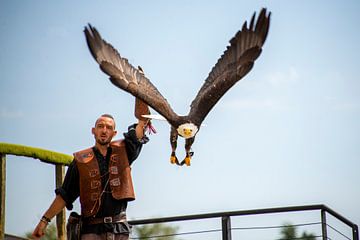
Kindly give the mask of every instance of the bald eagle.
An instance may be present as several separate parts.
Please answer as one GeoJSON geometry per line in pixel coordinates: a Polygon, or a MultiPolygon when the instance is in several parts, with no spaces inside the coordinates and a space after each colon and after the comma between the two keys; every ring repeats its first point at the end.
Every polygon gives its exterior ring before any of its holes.
{"type": "Polygon", "coordinates": [[[144,74],[141,68],[136,68],[131,65],[126,58],[122,57],[116,49],[104,40],[96,29],[92,25],[85,26],[84,32],[86,37],[87,44],[92,55],[99,65],[101,70],[106,74],[110,76],[110,80],[114,85],[140,99],[146,103],[164,117],[171,126],[170,140],[172,149],[170,161],[179,165],[190,165],[190,161],[192,156],[191,147],[203,121],[209,112],[225,93],[236,83],[240,80],[252,69],[254,62],[259,56],[268,33],[271,13],[264,8],[260,12],[256,19],[256,13],[254,13],[248,25],[246,21],[242,27],[229,42],[230,44],[210,72],[199,92],[191,104],[189,113],[185,116],[180,116],[175,113],[167,101],[144,74]],[[180,164],[176,156],[177,141],[178,135],[185,138],[185,143],[186,157],[180,164]]]}

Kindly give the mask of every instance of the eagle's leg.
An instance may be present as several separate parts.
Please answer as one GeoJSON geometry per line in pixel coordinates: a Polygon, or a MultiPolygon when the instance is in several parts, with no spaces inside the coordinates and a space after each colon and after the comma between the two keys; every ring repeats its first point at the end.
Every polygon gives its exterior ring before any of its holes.
{"type": "Polygon", "coordinates": [[[189,138],[185,140],[185,144],[186,156],[184,160],[183,160],[181,165],[185,164],[184,163],[188,166],[190,166],[191,157],[193,156],[193,152],[191,152],[191,147],[193,143],[195,138],[193,137],[191,138],[189,138]]]}
{"type": "Polygon", "coordinates": [[[176,156],[177,141],[178,135],[177,130],[173,127],[171,127],[170,138],[170,140],[172,151],[170,159],[171,164],[175,164],[175,162],[178,166],[179,164],[178,160],[176,156]]]}

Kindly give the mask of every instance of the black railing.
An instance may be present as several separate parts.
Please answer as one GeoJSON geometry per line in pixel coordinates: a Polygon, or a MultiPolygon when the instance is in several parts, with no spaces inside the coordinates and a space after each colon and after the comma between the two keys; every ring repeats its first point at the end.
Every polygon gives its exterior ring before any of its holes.
{"type": "MultiPolygon", "coordinates": [[[[274,208],[261,209],[247,210],[224,212],[201,214],[168,217],[136,220],[129,221],[130,224],[134,226],[139,225],[175,222],[182,221],[197,220],[213,218],[220,218],[222,223],[222,228],[218,230],[202,231],[195,233],[218,231],[222,231],[222,240],[231,240],[232,238],[231,232],[237,228],[231,228],[231,217],[238,216],[258,215],[280,213],[298,212],[311,211],[320,211],[321,222],[315,224],[321,224],[321,228],[322,236],[315,236],[326,240],[330,239],[328,236],[328,228],[338,231],[328,224],[327,223],[327,215],[329,214],[343,223],[347,226],[351,228],[352,234],[352,238],[347,237],[340,232],[346,239],[359,240],[358,226],[346,218],[324,205],[308,205],[306,206],[297,206],[274,208]]],[[[145,237],[147,238],[135,238],[138,239],[149,239],[155,237],[155,236],[149,236],[145,237]]],[[[157,236],[158,238],[164,236],[157,236]]],[[[173,235],[179,235],[178,233],[173,235]]]]}

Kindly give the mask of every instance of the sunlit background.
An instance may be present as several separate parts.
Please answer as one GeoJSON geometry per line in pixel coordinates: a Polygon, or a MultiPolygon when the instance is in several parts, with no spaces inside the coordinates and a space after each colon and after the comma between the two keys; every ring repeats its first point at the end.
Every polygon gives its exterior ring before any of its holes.
{"type": "MultiPolygon", "coordinates": [[[[103,113],[110,113],[115,116],[120,134],[135,121],[133,97],[113,86],[90,55],[83,33],[84,26],[89,22],[98,29],[103,37],[135,66],[141,65],[146,74],[179,114],[186,114],[192,101],[211,69],[227,46],[229,40],[254,13],[264,7],[272,12],[270,31],[262,53],[251,72],[222,98],[205,120],[193,146],[194,155],[191,167],[178,167],[170,164],[169,127],[166,122],[154,122],[158,132],[144,148],[132,169],[137,199],[128,206],[128,217],[132,219],[311,204],[324,204],[337,211],[355,223],[360,224],[360,146],[360,83],[359,79],[360,1],[350,1],[228,1],[57,1],[1,0],[0,8],[0,141],[43,148],[69,154],[93,145],[94,141],[90,131],[96,118],[103,113]]],[[[8,156],[6,164],[6,233],[22,236],[33,229],[54,198],[55,178],[55,167],[30,158],[8,156]]],[[[179,159],[184,157],[183,142],[181,138],[178,150],[179,159]]],[[[254,223],[249,218],[245,225],[254,223]]],[[[288,220],[285,215],[279,222],[288,220]]],[[[74,210],[80,210],[78,202],[74,210]]]]}

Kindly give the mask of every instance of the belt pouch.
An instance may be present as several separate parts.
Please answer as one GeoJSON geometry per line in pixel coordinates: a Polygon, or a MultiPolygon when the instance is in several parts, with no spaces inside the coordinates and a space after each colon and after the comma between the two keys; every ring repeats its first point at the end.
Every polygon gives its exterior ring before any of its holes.
{"type": "Polygon", "coordinates": [[[66,228],[67,232],[67,240],[80,240],[81,222],[81,216],[76,212],[71,212],[69,216],[66,228]]]}

